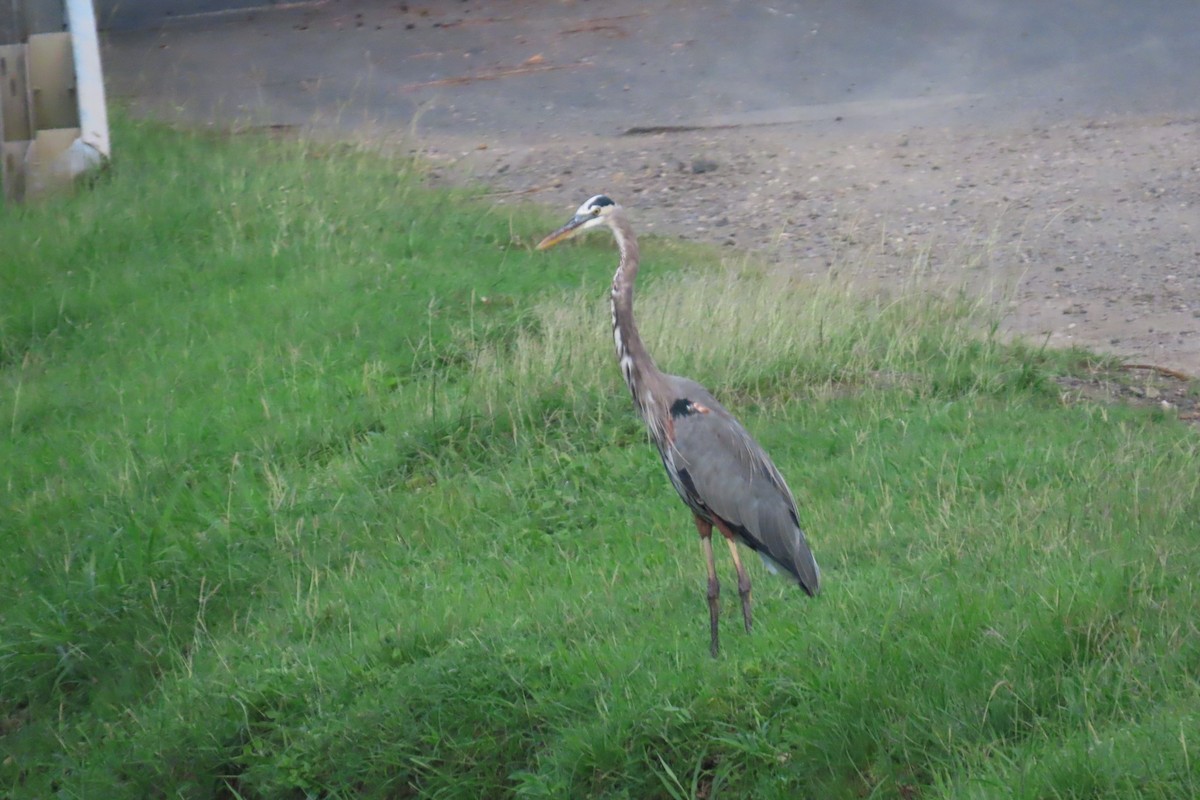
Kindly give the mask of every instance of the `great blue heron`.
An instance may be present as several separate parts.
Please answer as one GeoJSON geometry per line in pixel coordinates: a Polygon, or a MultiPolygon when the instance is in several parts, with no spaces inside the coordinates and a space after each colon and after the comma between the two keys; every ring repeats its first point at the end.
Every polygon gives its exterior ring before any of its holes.
{"type": "Polygon", "coordinates": [[[718,620],[719,587],[711,538],[714,525],[724,537],[733,557],[746,632],[751,630],[750,579],[738,553],[737,541],[759,553],[769,570],[789,574],[808,595],[815,596],[819,586],[819,570],[799,522],[796,503],[787,483],[762,448],[735,418],[698,382],[660,372],[642,342],[633,317],[634,284],[639,267],[638,241],[621,207],[602,194],[585,201],[566,224],[543,239],[536,249],[546,249],[583,232],[600,227],[610,228],[616,240],[621,259],[611,289],[612,326],[618,362],[637,408],[646,423],[671,482],[685,504],[692,510],[708,567],[707,599],[710,613],[711,652],[714,657],[719,653],[718,620]]]}

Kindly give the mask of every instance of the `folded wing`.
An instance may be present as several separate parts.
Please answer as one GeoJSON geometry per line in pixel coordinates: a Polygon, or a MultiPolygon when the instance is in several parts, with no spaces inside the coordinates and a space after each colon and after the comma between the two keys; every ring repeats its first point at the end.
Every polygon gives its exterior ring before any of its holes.
{"type": "Polygon", "coordinates": [[[692,404],[673,418],[674,437],[668,467],[676,469],[692,500],[727,523],[746,545],[760,554],[768,566],[789,573],[808,594],[815,595],[819,587],[819,571],[799,521],[795,500],[782,476],[761,447],[736,419],[723,408],[699,383],[678,378],[676,390],[692,404]]]}

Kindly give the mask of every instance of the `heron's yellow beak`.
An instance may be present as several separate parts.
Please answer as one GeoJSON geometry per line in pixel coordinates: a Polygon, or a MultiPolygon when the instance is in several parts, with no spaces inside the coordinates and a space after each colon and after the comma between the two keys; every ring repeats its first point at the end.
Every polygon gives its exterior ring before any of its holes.
{"type": "Polygon", "coordinates": [[[590,219],[590,217],[584,216],[577,216],[572,218],[569,222],[545,237],[536,247],[537,250],[544,250],[554,246],[561,242],[571,238],[577,233],[582,225],[590,219]]]}

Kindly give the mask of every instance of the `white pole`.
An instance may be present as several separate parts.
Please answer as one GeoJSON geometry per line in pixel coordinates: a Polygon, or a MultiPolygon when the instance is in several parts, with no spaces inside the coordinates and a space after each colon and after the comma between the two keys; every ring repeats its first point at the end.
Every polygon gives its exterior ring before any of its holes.
{"type": "Polygon", "coordinates": [[[77,151],[80,144],[85,146],[84,150],[71,154],[77,158],[83,158],[89,166],[93,166],[110,157],[109,129],[95,15],[91,0],[65,0],[68,26],[71,36],[75,67],[81,137],[71,149],[77,151]]]}

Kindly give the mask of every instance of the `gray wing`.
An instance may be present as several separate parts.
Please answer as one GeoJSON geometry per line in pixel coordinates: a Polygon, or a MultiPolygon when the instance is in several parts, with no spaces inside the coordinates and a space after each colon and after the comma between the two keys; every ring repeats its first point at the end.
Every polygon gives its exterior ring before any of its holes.
{"type": "Polygon", "coordinates": [[[784,479],[762,448],[736,419],[723,408],[702,385],[689,380],[676,378],[673,387],[680,395],[698,405],[697,410],[673,417],[674,440],[670,459],[681,480],[703,506],[726,522],[745,544],[759,553],[769,567],[782,569],[793,576],[808,594],[816,595],[819,585],[819,571],[799,521],[795,500],[784,479]]]}

